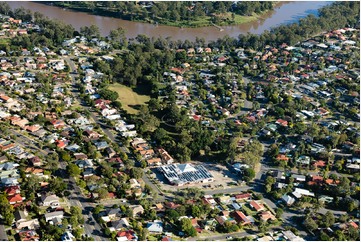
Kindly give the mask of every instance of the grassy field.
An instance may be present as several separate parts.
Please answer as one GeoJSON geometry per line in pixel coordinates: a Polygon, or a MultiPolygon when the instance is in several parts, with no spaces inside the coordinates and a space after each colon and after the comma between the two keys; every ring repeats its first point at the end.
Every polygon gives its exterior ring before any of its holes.
{"type": "Polygon", "coordinates": [[[122,104],[123,109],[127,111],[127,112],[131,114],[135,114],[138,113],[137,107],[141,105],[143,105],[150,100],[150,97],[146,95],[140,95],[132,90],[132,89],[121,84],[117,83],[109,85],[109,90],[111,90],[115,91],[119,94],[119,98],[118,99],[122,104]]]}

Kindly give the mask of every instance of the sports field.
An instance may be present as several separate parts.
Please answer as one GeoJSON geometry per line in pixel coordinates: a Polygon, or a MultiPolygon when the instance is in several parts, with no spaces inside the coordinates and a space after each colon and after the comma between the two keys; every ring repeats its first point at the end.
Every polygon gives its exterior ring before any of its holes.
{"type": "Polygon", "coordinates": [[[119,94],[119,98],[118,99],[121,103],[124,110],[131,114],[135,114],[138,113],[137,107],[138,107],[145,104],[150,100],[150,97],[146,95],[140,95],[135,92],[130,88],[121,84],[117,83],[113,84],[112,83],[109,87],[110,90],[115,91],[119,94]]]}

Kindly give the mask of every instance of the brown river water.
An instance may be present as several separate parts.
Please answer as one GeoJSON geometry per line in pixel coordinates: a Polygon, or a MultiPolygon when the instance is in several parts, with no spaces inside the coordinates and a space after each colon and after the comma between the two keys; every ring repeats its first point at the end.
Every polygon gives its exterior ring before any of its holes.
{"type": "Polygon", "coordinates": [[[79,30],[83,26],[89,26],[93,24],[98,26],[103,36],[107,36],[111,30],[120,27],[126,30],[126,37],[133,38],[140,34],[144,34],[150,37],[157,37],[162,36],[163,38],[170,37],[174,40],[187,40],[194,41],[196,37],[203,38],[208,42],[227,35],[231,37],[236,37],[240,34],[252,33],[256,34],[260,34],[265,31],[283,24],[293,23],[309,14],[313,14],[317,15],[318,9],[331,3],[330,1],[306,1],[282,2],[277,5],[274,10],[266,13],[259,20],[243,24],[232,26],[222,26],[223,32],[215,27],[185,28],[156,25],[144,23],[128,21],[110,17],[103,17],[81,12],[77,12],[56,7],[27,1],[7,1],[12,9],[22,7],[29,9],[33,12],[39,12],[51,18],[61,20],[66,23],[73,25],[75,29],[79,30]]]}

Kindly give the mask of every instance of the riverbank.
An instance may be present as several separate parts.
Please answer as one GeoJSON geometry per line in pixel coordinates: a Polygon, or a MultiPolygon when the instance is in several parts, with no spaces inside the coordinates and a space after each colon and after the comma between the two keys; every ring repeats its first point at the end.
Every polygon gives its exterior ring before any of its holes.
{"type": "MultiPolygon", "coordinates": [[[[120,19],[133,22],[153,24],[156,25],[184,28],[194,28],[218,26],[234,26],[242,24],[250,23],[258,20],[262,20],[265,15],[270,13],[270,12],[274,11],[274,8],[278,7],[287,2],[274,1],[272,4],[273,6],[271,10],[263,11],[259,13],[253,13],[249,16],[245,16],[228,12],[214,16],[209,16],[199,17],[195,19],[191,20],[183,20],[173,21],[168,19],[160,18],[153,19],[147,18],[143,18],[137,13],[128,13],[123,15],[119,13],[118,9],[114,8],[106,8],[99,6],[95,8],[91,8],[82,6],[67,2],[35,2],[37,3],[63,8],[63,10],[67,10],[86,13],[97,16],[108,17],[120,19]]],[[[218,29],[223,30],[222,27],[218,29]]]]}
{"type": "Polygon", "coordinates": [[[258,20],[242,24],[227,26],[220,26],[224,31],[214,26],[194,28],[167,26],[159,24],[157,25],[150,23],[123,20],[119,18],[100,16],[89,13],[69,10],[54,6],[42,4],[39,2],[25,1],[9,1],[8,4],[12,10],[23,7],[34,12],[39,12],[49,18],[62,21],[66,24],[70,24],[74,26],[75,30],[79,31],[81,27],[95,25],[99,27],[101,36],[108,36],[110,31],[120,27],[125,30],[125,34],[127,39],[136,38],[140,33],[155,38],[161,37],[165,38],[169,37],[174,40],[183,40],[195,41],[197,37],[202,38],[207,42],[214,41],[225,36],[236,38],[241,34],[253,33],[257,35],[262,34],[265,30],[269,30],[283,24],[288,24],[297,22],[300,18],[305,17],[309,14],[317,15],[318,10],[332,2],[282,2],[274,7],[274,10],[262,15],[258,20]]]}

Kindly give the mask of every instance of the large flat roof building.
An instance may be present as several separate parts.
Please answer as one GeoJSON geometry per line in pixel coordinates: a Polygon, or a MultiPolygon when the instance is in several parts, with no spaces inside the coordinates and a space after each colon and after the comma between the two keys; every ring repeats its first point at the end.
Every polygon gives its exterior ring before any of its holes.
{"type": "Polygon", "coordinates": [[[172,185],[176,185],[179,186],[196,183],[200,183],[213,182],[214,180],[213,176],[210,173],[203,165],[181,164],[173,164],[169,165],[165,165],[158,168],[164,175],[172,185]]]}

